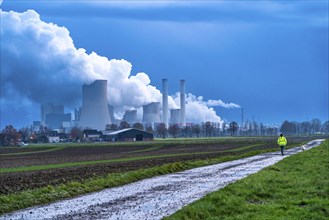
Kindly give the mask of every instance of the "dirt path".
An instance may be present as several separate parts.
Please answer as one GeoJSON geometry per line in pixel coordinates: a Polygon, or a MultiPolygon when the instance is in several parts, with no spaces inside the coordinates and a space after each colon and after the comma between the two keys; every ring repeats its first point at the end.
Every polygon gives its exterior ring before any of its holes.
{"type": "MultiPolygon", "coordinates": [[[[205,167],[198,168],[177,173],[153,178],[126,185],[121,187],[113,188],[75,198],[54,203],[44,206],[30,208],[5,215],[0,217],[0,219],[103,219],[160,219],[173,213],[180,209],[184,206],[200,198],[209,193],[224,187],[229,184],[259,171],[268,166],[272,165],[285,158],[301,151],[300,146],[286,151],[286,156],[281,156],[279,152],[264,154],[238,160],[205,167]]],[[[310,141],[305,148],[308,149],[318,146],[323,140],[319,140],[310,141]]]]}

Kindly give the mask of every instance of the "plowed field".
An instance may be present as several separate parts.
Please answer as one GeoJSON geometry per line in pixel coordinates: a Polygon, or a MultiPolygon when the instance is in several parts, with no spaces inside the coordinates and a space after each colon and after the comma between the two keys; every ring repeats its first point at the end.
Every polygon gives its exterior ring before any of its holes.
{"type": "MultiPolygon", "coordinates": [[[[125,143],[79,144],[34,146],[10,148],[0,148],[0,166],[1,170],[0,177],[0,194],[6,194],[23,190],[36,188],[49,185],[55,185],[68,182],[73,180],[78,181],[97,176],[103,176],[108,174],[134,170],[151,167],[178,161],[185,161],[196,160],[240,154],[247,151],[270,149],[278,149],[276,142],[276,137],[272,138],[231,138],[203,140],[191,139],[176,141],[156,141],[145,143],[125,143]],[[13,168],[25,168],[25,171],[14,170],[13,168]],[[59,165],[58,168],[49,165],[59,165]]],[[[288,140],[290,145],[297,144],[313,139],[314,138],[289,138],[288,140]]]]}

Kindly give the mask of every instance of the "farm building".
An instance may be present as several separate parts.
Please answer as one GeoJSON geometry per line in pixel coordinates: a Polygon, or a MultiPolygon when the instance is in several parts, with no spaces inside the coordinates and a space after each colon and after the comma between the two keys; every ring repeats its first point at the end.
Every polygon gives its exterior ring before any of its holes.
{"type": "Polygon", "coordinates": [[[153,133],[148,132],[141,130],[133,128],[126,128],[128,129],[124,129],[112,132],[103,132],[103,138],[108,141],[149,141],[153,140],[153,133]]]}
{"type": "Polygon", "coordinates": [[[83,131],[83,136],[85,140],[86,141],[90,142],[99,141],[101,137],[101,134],[103,133],[96,131],[98,130],[92,129],[87,129],[83,131]]]}

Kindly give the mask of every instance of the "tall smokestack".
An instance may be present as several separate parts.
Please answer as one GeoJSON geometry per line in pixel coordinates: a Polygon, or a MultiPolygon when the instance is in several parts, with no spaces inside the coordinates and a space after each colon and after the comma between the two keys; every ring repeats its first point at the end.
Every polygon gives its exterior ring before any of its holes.
{"type": "Polygon", "coordinates": [[[162,79],[163,95],[162,93],[163,103],[163,122],[166,126],[168,129],[168,115],[169,111],[168,108],[168,88],[167,79],[162,79]]]}
{"type": "Polygon", "coordinates": [[[82,103],[81,116],[79,124],[82,127],[86,127],[95,129],[100,130],[104,130],[107,124],[111,124],[111,121],[108,108],[107,91],[107,80],[97,80],[89,85],[84,84],[82,88],[82,92],[83,98],[82,103]]]}
{"type": "Polygon", "coordinates": [[[181,110],[180,113],[182,126],[186,126],[186,116],[185,99],[185,80],[180,80],[180,106],[181,110]]]}

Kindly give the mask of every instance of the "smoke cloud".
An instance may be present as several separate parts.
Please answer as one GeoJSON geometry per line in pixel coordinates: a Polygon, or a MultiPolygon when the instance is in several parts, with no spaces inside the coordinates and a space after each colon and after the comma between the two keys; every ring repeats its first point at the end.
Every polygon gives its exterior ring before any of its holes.
{"type": "Polygon", "coordinates": [[[226,103],[221,100],[209,100],[206,102],[207,106],[217,106],[229,109],[234,108],[241,108],[241,106],[237,104],[231,103],[226,103]]]}
{"type": "MultiPolygon", "coordinates": [[[[2,23],[1,28],[1,103],[7,106],[0,111],[8,110],[18,104],[30,108],[32,104],[39,104],[49,102],[57,104],[63,104],[68,107],[72,108],[81,106],[82,85],[90,83],[97,79],[108,79],[108,93],[109,103],[114,106],[116,111],[122,112],[126,109],[137,109],[148,103],[162,100],[161,92],[156,87],[151,85],[151,81],[148,74],[141,72],[131,76],[132,64],[125,60],[110,59],[100,56],[94,52],[87,54],[84,48],[76,48],[67,28],[57,26],[56,24],[43,22],[37,12],[31,10],[21,13],[11,11],[7,12],[0,10],[2,23]]],[[[202,97],[197,97],[191,94],[187,94],[186,115],[188,122],[215,121],[220,123],[221,119],[210,106],[220,106],[228,108],[240,107],[234,103],[226,104],[218,100],[203,101],[202,97]]],[[[177,108],[179,104],[178,95],[169,96],[169,108],[177,108]]]]}

